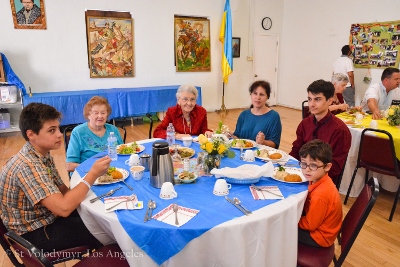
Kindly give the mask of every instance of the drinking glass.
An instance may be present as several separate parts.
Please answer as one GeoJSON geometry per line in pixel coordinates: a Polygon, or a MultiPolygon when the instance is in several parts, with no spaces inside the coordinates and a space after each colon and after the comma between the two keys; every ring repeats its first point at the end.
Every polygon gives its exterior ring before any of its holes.
{"type": "Polygon", "coordinates": [[[179,155],[178,150],[179,145],[177,144],[175,144],[173,145],[174,149],[174,153],[172,157],[172,161],[177,162],[181,162],[182,160],[181,156],[179,155]]]}
{"type": "Polygon", "coordinates": [[[199,152],[198,155],[196,167],[196,173],[198,176],[202,176],[207,172],[208,168],[205,163],[205,158],[207,154],[206,152],[199,152]]]}

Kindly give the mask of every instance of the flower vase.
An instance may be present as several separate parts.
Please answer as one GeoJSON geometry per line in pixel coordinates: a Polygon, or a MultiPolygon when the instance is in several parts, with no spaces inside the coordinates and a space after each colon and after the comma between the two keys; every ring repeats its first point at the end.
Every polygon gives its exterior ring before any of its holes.
{"type": "Polygon", "coordinates": [[[215,168],[219,169],[220,167],[221,159],[221,155],[219,154],[211,155],[213,154],[207,154],[205,157],[204,162],[206,165],[208,170],[207,174],[209,175],[211,170],[214,168],[215,168]]]}

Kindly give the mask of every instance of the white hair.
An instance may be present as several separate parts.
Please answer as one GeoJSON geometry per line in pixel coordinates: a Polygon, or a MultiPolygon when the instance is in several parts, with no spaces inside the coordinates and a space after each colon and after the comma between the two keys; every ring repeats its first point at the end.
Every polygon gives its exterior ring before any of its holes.
{"type": "Polygon", "coordinates": [[[196,100],[197,100],[198,94],[198,92],[195,86],[187,84],[183,85],[181,85],[178,89],[176,95],[176,96],[178,100],[182,92],[187,92],[195,95],[196,100]]]}
{"type": "Polygon", "coordinates": [[[344,82],[348,83],[349,82],[349,78],[344,74],[340,73],[337,73],[333,75],[331,81],[333,83],[337,83],[344,82]]]}

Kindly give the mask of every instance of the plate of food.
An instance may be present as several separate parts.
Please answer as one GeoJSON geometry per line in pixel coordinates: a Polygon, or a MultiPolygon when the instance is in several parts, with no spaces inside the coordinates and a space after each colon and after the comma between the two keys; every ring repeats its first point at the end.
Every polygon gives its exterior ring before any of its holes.
{"type": "MultiPolygon", "coordinates": [[[[178,153],[182,159],[186,158],[190,158],[194,156],[196,152],[195,151],[194,149],[186,147],[178,146],[177,145],[178,153]]],[[[169,148],[171,156],[175,153],[175,148],[176,147],[172,146],[169,148]]]]}
{"type": "Polygon", "coordinates": [[[364,115],[366,115],[366,113],[356,108],[351,108],[350,110],[346,111],[347,114],[352,116],[356,116],[357,113],[364,115]]]}
{"type": "Polygon", "coordinates": [[[197,179],[197,175],[194,173],[192,172],[184,171],[181,173],[177,175],[179,176],[177,176],[179,180],[183,183],[192,183],[197,179]]]}
{"type": "Polygon", "coordinates": [[[285,152],[277,149],[269,148],[271,149],[265,148],[261,149],[259,149],[255,151],[255,157],[259,159],[269,161],[276,162],[286,160],[286,159],[288,156],[289,155],[285,152]]]}
{"type": "Polygon", "coordinates": [[[122,144],[117,146],[117,154],[122,155],[129,155],[137,153],[139,153],[145,150],[145,147],[142,145],[140,145],[135,142],[130,142],[132,143],[122,144]]]}
{"type": "Polygon", "coordinates": [[[109,167],[107,173],[99,177],[98,177],[94,183],[94,185],[100,185],[116,183],[124,180],[129,176],[129,172],[123,168],[109,167]]]}
{"type": "Polygon", "coordinates": [[[255,147],[257,147],[257,143],[255,141],[247,139],[235,139],[233,140],[232,140],[230,144],[231,144],[231,148],[236,149],[241,149],[239,148],[246,149],[251,149],[255,147]]]}
{"type": "Polygon", "coordinates": [[[273,176],[271,178],[278,181],[286,183],[300,183],[307,182],[307,180],[302,173],[302,172],[300,168],[286,167],[279,166],[281,167],[275,167],[273,176]]]}

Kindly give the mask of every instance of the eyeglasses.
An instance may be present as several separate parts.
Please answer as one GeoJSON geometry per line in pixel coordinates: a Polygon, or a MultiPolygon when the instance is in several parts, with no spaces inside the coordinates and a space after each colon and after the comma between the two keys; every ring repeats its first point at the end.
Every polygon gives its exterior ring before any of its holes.
{"type": "Polygon", "coordinates": [[[326,164],[322,165],[323,166],[319,166],[317,165],[312,163],[308,165],[307,163],[303,162],[299,162],[299,164],[302,169],[306,169],[308,166],[311,171],[316,171],[317,169],[322,168],[326,166],[326,164]]]}
{"type": "Polygon", "coordinates": [[[197,99],[193,98],[188,99],[190,98],[181,98],[181,101],[184,103],[192,102],[194,103],[197,101],[195,100],[197,99]]]}

